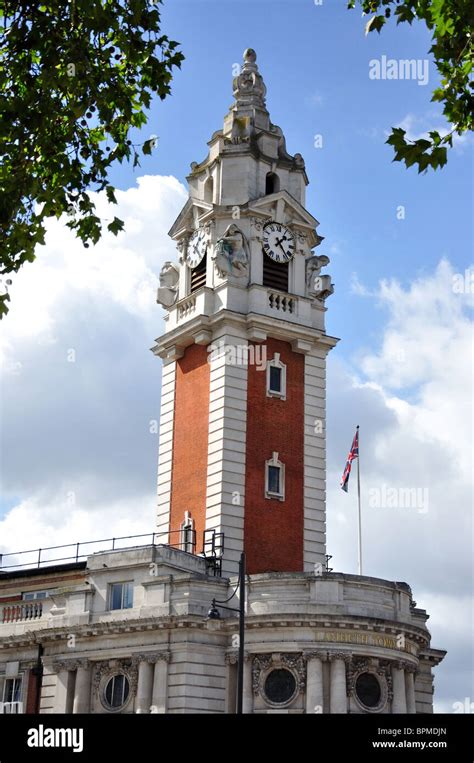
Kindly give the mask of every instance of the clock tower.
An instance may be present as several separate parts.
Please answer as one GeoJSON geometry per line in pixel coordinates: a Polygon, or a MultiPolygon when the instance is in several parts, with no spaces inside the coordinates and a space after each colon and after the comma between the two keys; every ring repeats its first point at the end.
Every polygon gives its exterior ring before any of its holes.
{"type": "Polygon", "coordinates": [[[180,261],[164,263],[157,300],[166,310],[166,329],[153,350],[163,361],[158,492],[158,532],[182,549],[220,558],[224,574],[234,574],[241,551],[246,551],[248,573],[311,571],[325,563],[325,444],[326,412],[325,395],[326,355],[338,340],[325,333],[325,301],[333,291],[330,275],[320,273],[330,259],[315,252],[323,240],[317,231],[319,223],[305,207],[305,193],[308,180],[301,154],[289,155],[282,130],[271,122],[265,99],[266,88],[256,62],[256,53],[248,48],[240,73],[233,81],[234,102],[224,120],[223,128],[212,134],[206,159],[190,164],[189,198],[168,234],[176,241],[180,261]]]}

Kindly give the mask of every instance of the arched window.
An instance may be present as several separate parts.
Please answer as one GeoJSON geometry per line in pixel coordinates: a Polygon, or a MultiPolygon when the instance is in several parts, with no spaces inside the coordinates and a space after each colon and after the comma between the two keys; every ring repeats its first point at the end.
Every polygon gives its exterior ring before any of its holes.
{"type": "Polygon", "coordinates": [[[280,190],[279,179],[275,173],[270,172],[266,174],[265,195],[268,195],[276,192],[280,190]]]}
{"type": "Polygon", "coordinates": [[[204,201],[209,203],[213,203],[213,179],[212,177],[208,177],[205,182],[204,185],[204,201]]]}
{"type": "Polygon", "coordinates": [[[277,499],[283,501],[285,497],[285,469],[284,464],[280,461],[278,452],[273,452],[272,458],[266,461],[265,466],[265,497],[277,499]]]}
{"type": "Polygon", "coordinates": [[[283,400],[286,400],[286,365],[280,361],[280,353],[275,353],[273,358],[267,361],[266,367],[267,373],[267,397],[276,397],[283,400]]]}

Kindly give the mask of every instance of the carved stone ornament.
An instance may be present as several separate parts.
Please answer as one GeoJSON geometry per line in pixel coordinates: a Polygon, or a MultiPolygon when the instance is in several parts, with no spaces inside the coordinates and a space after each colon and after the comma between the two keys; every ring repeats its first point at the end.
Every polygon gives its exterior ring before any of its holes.
{"type": "Polygon", "coordinates": [[[390,661],[386,660],[380,660],[377,672],[380,676],[384,678],[386,683],[387,689],[387,698],[390,702],[393,698],[393,688],[391,666],[390,661]]]}
{"type": "Polygon", "coordinates": [[[346,687],[347,695],[350,696],[355,692],[355,684],[358,676],[362,673],[367,671],[370,666],[370,663],[368,659],[364,658],[353,657],[348,665],[346,677],[346,687]]]}
{"type": "Polygon", "coordinates": [[[190,239],[190,233],[186,234],[176,242],[176,247],[179,253],[179,263],[182,264],[185,262],[189,239],[190,239]]]}
{"type": "Polygon", "coordinates": [[[91,662],[86,658],[83,659],[78,658],[72,659],[54,660],[52,664],[52,670],[56,673],[66,670],[71,671],[76,670],[79,668],[83,668],[87,669],[92,666],[91,662]]]}
{"type": "Polygon", "coordinates": [[[169,652],[146,652],[142,653],[135,653],[132,657],[132,665],[139,666],[140,662],[148,662],[146,663],[154,664],[159,661],[164,661],[169,662],[170,658],[169,652]]]}
{"type": "Polygon", "coordinates": [[[330,260],[326,255],[312,256],[306,262],[306,287],[307,295],[320,301],[324,301],[328,297],[335,291],[329,275],[320,275],[321,269],[329,264],[330,260]]]}
{"type": "Polygon", "coordinates": [[[271,669],[278,668],[287,668],[292,672],[296,680],[298,693],[304,691],[306,683],[306,661],[302,653],[285,653],[283,654],[263,654],[254,657],[252,667],[252,688],[255,695],[262,693],[264,680],[267,674],[271,669]]]}
{"type": "Polygon", "coordinates": [[[328,652],[327,658],[329,662],[333,662],[335,660],[343,660],[347,664],[351,664],[352,656],[347,652],[328,652]]]}
{"type": "MultiPolygon", "coordinates": [[[[225,661],[227,665],[231,665],[238,664],[238,660],[239,658],[238,653],[237,651],[234,651],[226,653],[225,657],[225,661]]],[[[249,660],[250,656],[248,652],[244,652],[244,661],[246,662],[249,660]]]]}
{"type": "Polygon", "coordinates": [[[319,651],[310,651],[304,653],[304,658],[308,661],[312,660],[313,659],[318,659],[324,662],[325,660],[326,662],[328,654],[327,652],[319,651]]]}
{"type": "Polygon", "coordinates": [[[94,691],[98,694],[100,690],[101,684],[105,683],[108,678],[119,673],[123,673],[128,679],[130,687],[130,697],[136,693],[138,677],[138,667],[131,659],[126,660],[116,660],[110,661],[108,660],[96,663],[94,667],[93,684],[94,691]]]}
{"type": "Polygon", "coordinates": [[[254,50],[249,48],[245,50],[243,55],[244,61],[240,73],[233,81],[233,91],[236,102],[238,106],[252,104],[265,108],[265,103],[266,87],[262,77],[258,71],[258,67],[256,63],[257,56],[254,50]]]}
{"type": "Polygon", "coordinates": [[[255,656],[253,661],[252,668],[252,682],[253,694],[258,695],[260,691],[260,678],[261,674],[269,668],[272,664],[272,655],[270,654],[268,655],[261,655],[255,656]]]}
{"type": "Polygon", "coordinates": [[[162,267],[159,278],[160,280],[160,286],[157,291],[157,303],[161,304],[164,308],[169,308],[176,302],[178,294],[179,273],[179,269],[174,263],[167,261],[162,267]]]}
{"type": "Polygon", "coordinates": [[[221,275],[231,275],[240,278],[248,277],[249,273],[249,253],[248,244],[244,235],[240,229],[234,224],[230,224],[225,231],[224,236],[217,241],[215,248],[215,263],[217,268],[221,275]]]}
{"type": "Polygon", "coordinates": [[[251,217],[250,220],[252,228],[258,233],[255,237],[257,240],[261,241],[261,234],[263,233],[263,229],[266,224],[272,221],[271,217],[262,218],[258,217],[251,217]]]}
{"type": "Polygon", "coordinates": [[[294,156],[294,162],[295,166],[299,169],[304,169],[305,167],[305,162],[301,154],[297,152],[294,156]]]}
{"type": "Polygon", "coordinates": [[[346,692],[348,697],[352,697],[356,700],[358,704],[361,704],[356,691],[356,686],[357,680],[362,673],[371,673],[379,677],[378,680],[380,687],[380,700],[376,707],[370,709],[364,706],[362,706],[366,712],[379,712],[393,696],[390,663],[387,661],[361,657],[353,657],[347,667],[346,684],[346,692]]]}

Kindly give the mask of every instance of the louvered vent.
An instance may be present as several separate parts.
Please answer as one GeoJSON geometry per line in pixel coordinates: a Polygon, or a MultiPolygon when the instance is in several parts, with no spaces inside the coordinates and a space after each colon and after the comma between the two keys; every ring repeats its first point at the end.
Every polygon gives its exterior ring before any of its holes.
{"type": "Polygon", "coordinates": [[[191,293],[196,291],[200,288],[205,285],[206,279],[207,253],[198,265],[191,272],[191,293]]]}
{"type": "Polygon", "coordinates": [[[288,292],[288,263],[278,263],[271,259],[267,255],[263,254],[263,286],[272,288],[284,292],[288,292]]]}

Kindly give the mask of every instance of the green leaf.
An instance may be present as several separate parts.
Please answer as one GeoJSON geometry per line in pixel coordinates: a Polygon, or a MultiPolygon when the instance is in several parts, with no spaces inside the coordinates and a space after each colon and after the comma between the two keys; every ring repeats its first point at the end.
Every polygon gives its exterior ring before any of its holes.
{"type": "Polygon", "coordinates": [[[376,31],[379,33],[386,22],[386,18],[380,15],[376,15],[371,18],[367,23],[365,27],[365,35],[369,35],[369,32],[376,31]]]}
{"type": "Polygon", "coordinates": [[[124,224],[122,220],[114,216],[114,220],[110,223],[108,224],[107,229],[116,236],[118,233],[124,229],[124,224]]]}
{"type": "MultiPolygon", "coordinates": [[[[184,58],[176,43],[161,32],[157,4],[140,0],[104,0],[88,3],[76,0],[71,21],[71,3],[28,3],[7,4],[12,11],[8,16],[3,8],[3,24],[0,30],[0,97],[3,119],[0,123],[0,190],[2,199],[0,237],[0,269],[4,272],[17,272],[25,263],[34,261],[37,247],[44,244],[46,220],[52,216],[69,215],[66,224],[86,246],[97,243],[102,234],[102,223],[97,215],[91,191],[104,191],[109,203],[116,203],[115,190],[108,177],[114,163],[132,160],[137,167],[138,156],[130,141],[130,131],[145,127],[154,97],[164,98],[170,93],[173,74],[184,58]]],[[[154,138],[139,138],[145,153],[150,153],[155,143],[154,138]]],[[[123,228],[123,222],[116,218],[107,228],[116,235],[123,228]]]]}

